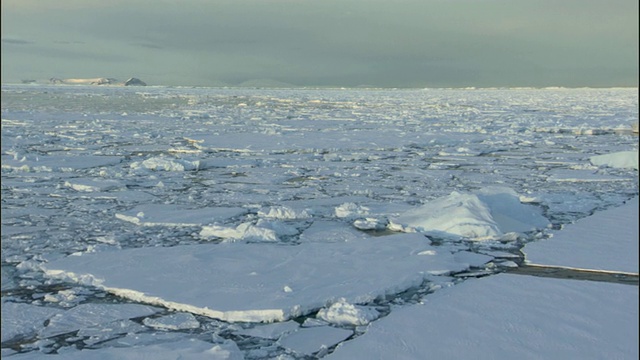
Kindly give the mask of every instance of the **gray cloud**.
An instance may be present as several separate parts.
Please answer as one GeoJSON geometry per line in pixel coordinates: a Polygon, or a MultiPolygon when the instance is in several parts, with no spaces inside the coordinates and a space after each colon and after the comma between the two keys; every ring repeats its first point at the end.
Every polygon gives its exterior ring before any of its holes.
{"type": "MultiPolygon", "coordinates": [[[[300,0],[138,1],[85,2],[73,0],[61,0],[44,8],[29,0],[4,0],[2,16],[3,33],[41,46],[37,53],[24,47],[15,47],[9,52],[2,51],[2,76],[31,77],[25,63],[44,70],[52,65],[46,58],[68,56],[65,71],[70,77],[78,67],[102,76],[137,76],[152,84],[185,85],[210,85],[220,81],[232,84],[258,78],[267,78],[304,86],[357,86],[363,84],[388,87],[529,86],[638,86],[638,2],[630,0],[601,1],[597,0],[532,1],[518,0],[401,0],[397,1],[363,0],[335,0],[313,1],[300,0]],[[73,53],[64,52],[63,46],[72,47],[73,53]]],[[[17,44],[4,42],[3,47],[17,44]]]]}

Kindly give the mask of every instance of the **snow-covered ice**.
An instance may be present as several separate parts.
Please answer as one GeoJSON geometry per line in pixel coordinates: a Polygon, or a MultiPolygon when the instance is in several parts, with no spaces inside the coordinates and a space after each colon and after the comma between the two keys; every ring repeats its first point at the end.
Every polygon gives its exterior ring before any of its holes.
{"type": "Polygon", "coordinates": [[[638,138],[632,127],[638,120],[638,89],[242,89],[2,85],[2,357],[20,359],[218,358],[222,359],[397,358],[638,358],[638,138]],[[533,264],[623,274],[637,281],[625,284],[567,278],[534,277],[519,271],[533,264]]]}
{"type": "Polygon", "coordinates": [[[317,327],[301,328],[280,338],[278,342],[281,346],[291,350],[295,353],[301,355],[315,355],[321,357],[327,353],[328,349],[350,337],[353,333],[352,331],[328,326],[315,326],[317,327]]]}
{"type": "Polygon", "coordinates": [[[498,239],[507,233],[516,232],[526,232],[546,228],[549,224],[548,220],[543,216],[540,208],[521,204],[519,197],[512,189],[490,188],[485,188],[478,194],[465,194],[454,192],[448,196],[433,201],[419,208],[410,210],[391,220],[389,228],[404,231],[417,231],[442,237],[456,236],[477,240],[498,239]]]}
{"type": "Polygon", "coordinates": [[[52,308],[21,303],[3,302],[2,303],[2,328],[1,335],[3,344],[6,341],[11,340],[18,336],[26,338],[33,336],[42,329],[46,321],[53,316],[63,312],[63,310],[52,308]]]}
{"type": "Polygon", "coordinates": [[[81,352],[76,351],[62,352],[55,354],[45,354],[34,352],[23,354],[16,354],[10,358],[18,360],[42,359],[101,360],[135,360],[147,358],[161,360],[187,359],[191,360],[204,359],[237,360],[245,359],[242,353],[236,344],[230,341],[223,343],[214,345],[209,342],[196,339],[187,339],[189,340],[170,341],[160,342],[156,344],[124,347],[110,347],[95,349],[87,349],[81,352]]]}
{"type": "Polygon", "coordinates": [[[617,152],[609,154],[597,155],[591,157],[590,160],[592,164],[599,166],[607,166],[615,168],[632,168],[638,170],[639,158],[638,151],[626,151],[622,152],[617,152]]]}
{"type": "Polygon", "coordinates": [[[500,274],[494,276],[468,280],[461,284],[444,289],[426,297],[424,303],[405,307],[393,311],[388,316],[371,324],[364,335],[340,345],[327,359],[420,359],[427,357],[439,359],[494,359],[519,358],[564,359],[568,358],[595,359],[612,358],[633,359],[638,357],[638,287],[634,286],[500,274]]]}
{"type": "Polygon", "coordinates": [[[141,248],[71,256],[43,264],[44,274],[97,287],[130,299],[228,321],[259,322],[283,321],[306,314],[340,298],[355,303],[371,302],[382,296],[401,292],[421,284],[427,274],[445,274],[467,270],[470,264],[454,260],[454,249],[432,246],[427,238],[420,234],[398,234],[393,236],[361,238],[340,242],[306,242],[295,246],[287,245],[272,246],[260,243],[225,243],[214,245],[191,245],[168,247],[141,248]]]}
{"type": "Polygon", "coordinates": [[[527,244],[523,249],[526,261],[533,264],[579,268],[593,270],[628,272],[637,274],[639,270],[639,231],[638,226],[639,212],[639,203],[637,197],[630,200],[621,206],[596,213],[591,216],[580,219],[558,231],[554,231],[551,238],[527,244]]]}

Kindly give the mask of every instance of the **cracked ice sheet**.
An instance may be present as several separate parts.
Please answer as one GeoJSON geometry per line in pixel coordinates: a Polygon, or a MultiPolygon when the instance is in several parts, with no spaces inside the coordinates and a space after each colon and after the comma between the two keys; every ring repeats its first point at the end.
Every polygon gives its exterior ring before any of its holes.
{"type": "Polygon", "coordinates": [[[430,274],[440,275],[465,270],[469,267],[468,263],[458,262],[446,247],[433,247],[425,236],[414,233],[361,239],[353,238],[341,243],[311,242],[294,246],[285,245],[233,243],[131,249],[71,256],[42,265],[46,275],[93,285],[126,298],[228,321],[259,322],[283,321],[312,311],[340,298],[355,304],[367,302],[386,294],[397,293],[418,285],[430,274]]]}
{"type": "Polygon", "coordinates": [[[421,359],[426,357],[438,359],[638,359],[638,286],[633,286],[607,283],[545,278],[506,274],[499,274],[494,276],[468,280],[462,283],[429,295],[424,304],[395,309],[388,316],[369,325],[367,332],[354,340],[342,344],[325,359],[421,359]]]}
{"type": "Polygon", "coordinates": [[[597,270],[620,271],[638,273],[639,267],[639,246],[638,242],[639,234],[638,222],[639,212],[639,198],[635,197],[622,206],[609,209],[579,220],[554,233],[551,238],[527,244],[522,251],[525,255],[525,260],[530,263],[597,270]]]}
{"type": "Polygon", "coordinates": [[[13,355],[11,359],[21,360],[34,359],[59,359],[72,360],[76,359],[81,360],[125,360],[152,359],[157,360],[194,359],[220,359],[239,360],[244,358],[243,353],[234,342],[228,341],[219,344],[215,344],[195,339],[188,339],[149,345],[135,346],[124,348],[112,347],[114,348],[103,348],[94,350],[90,349],[86,349],[82,351],[71,350],[56,354],[45,354],[41,352],[33,352],[13,355]]]}
{"type": "Polygon", "coordinates": [[[116,165],[122,161],[122,157],[116,156],[103,156],[79,154],[74,156],[64,155],[52,155],[40,156],[34,159],[2,159],[2,168],[31,171],[46,171],[44,172],[69,170],[70,171],[116,165]]]}
{"type": "Polygon", "coordinates": [[[47,307],[37,306],[29,304],[6,302],[2,302],[1,307],[2,312],[1,323],[1,338],[3,343],[16,337],[20,336],[27,337],[35,335],[38,331],[44,327],[45,321],[55,315],[63,312],[63,310],[47,307]]]}
{"type": "Polygon", "coordinates": [[[148,316],[157,313],[160,309],[148,306],[135,304],[81,304],[64,312],[54,315],[50,318],[47,326],[39,331],[38,335],[42,338],[46,338],[75,331],[76,330],[89,328],[118,320],[148,316]]]}
{"type": "Polygon", "coordinates": [[[388,129],[384,133],[376,130],[331,130],[315,131],[311,133],[297,132],[289,132],[276,134],[254,133],[228,133],[216,135],[198,135],[188,136],[196,148],[204,150],[223,150],[243,152],[277,152],[308,151],[320,149],[371,149],[396,148],[417,141],[425,141],[426,137],[415,134],[409,134],[393,129],[388,129]]]}
{"type": "Polygon", "coordinates": [[[115,215],[118,219],[143,226],[199,226],[207,224],[212,224],[218,221],[222,221],[246,213],[247,209],[232,207],[224,207],[193,209],[186,209],[183,207],[174,205],[154,204],[152,205],[141,205],[129,210],[115,215]]]}

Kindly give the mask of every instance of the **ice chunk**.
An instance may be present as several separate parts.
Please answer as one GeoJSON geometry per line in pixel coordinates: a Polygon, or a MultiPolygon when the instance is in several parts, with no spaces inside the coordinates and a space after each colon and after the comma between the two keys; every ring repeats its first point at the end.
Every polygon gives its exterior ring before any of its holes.
{"type": "Polygon", "coordinates": [[[343,341],[354,333],[349,330],[327,326],[320,326],[316,327],[302,328],[283,337],[277,342],[282,346],[302,355],[316,355],[320,357],[326,354],[327,349],[343,341]]]}
{"type": "Polygon", "coordinates": [[[147,326],[162,330],[176,330],[195,329],[199,328],[200,324],[198,320],[190,313],[184,313],[180,312],[155,318],[145,318],[142,323],[147,326]]]}
{"type": "Polygon", "coordinates": [[[94,192],[107,191],[119,189],[124,189],[125,187],[121,182],[114,180],[100,180],[89,178],[77,178],[65,181],[64,185],[77,191],[84,192],[94,192]]]}
{"type": "Polygon", "coordinates": [[[348,202],[350,203],[344,203],[339,206],[335,208],[335,213],[336,217],[343,218],[359,217],[364,216],[369,214],[369,208],[364,206],[358,205],[354,203],[348,202]]]}
{"type": "Polygon", "coordinates": [[[629,168],[638,170],[639,166],[639,151],[624,151],[622,152],[618,152],[607,154],[592,156],[589,161],[594,165],[599,166],[606,166],[616,168],[629,168]]]}
{"type": "Polygon", "coordinates": [[[226,220],[233,217],[246,213],[246,209],[234,207],[215,207],[195,209],[186,209],[183,207],[175,205],[154,204],[152,205],[140,205],[128,211],[116,214],[116,218],[133,223],[137,225],[148,226],[200,226],[226,220]]]}
{"type": "MultiPolygon", "coordinates": [[[[204,238],[220,238],[226,241],[236,241],[243,240],[257,242],[275,242],[279,240],[277,230],[272,229],[269,223],[260,222],[262,223],[255,225],[249,222],[240,224],[236,227],[230,227],[217,225],[207,226],[203,227],[199,235],[204,238]]],[[[279,230],[291,230],[284,227],[279,227],[275,225],[279,230]]]]}
{"type": "Polygon", "coordinates": [[[344,299],[340,299],[328,308],[322,309],[318,312],[317,317],[329,323],[337,325],[351,325],[356,326],[365,325],[381,316],[375,308],[350,304],[344,299]]]}
{"type": "Polygon", "coordinates": [[[287,219],[304,219],[312,217],[307,210],[296,210],[286,206],[272,206],[268,208],[258,211],[258,215],[262,217],[269,218],[280,219],[284,220],[287,219]]]}
{"type": "Polygon", "coordinates": [[[284,335],[292,332],[297,330],[301,326],[296,322],[290,319],[290,321],[267,324],[259,324],[252,328],[237,331],[238,334],[269,339],[277,340],[284,335]]]}
{"type": "Polygon", "coordinates": [[[521,203],[517,194],[510,189],[504,188],[486,188],[475,194],[466,194],[453,191],[449,196],[434,200],[421,207],[407,211],[390,220],[389,229],[407,231],[418,231],[428,234],[447,237],[465,237],[474,240],[489,240],[499,238],[507,232],[525,232],[549,226],[548,220],[541,215],[541,209],[534,206],[521,203]]]}
{"type": "Polygon", "coordinates": [[[130,166],[131,170],[144,169],[160,171],[174,171],[179,172],[186,171],[195,170],[199,169],[199,161],[191,161],[180,159],[169,159],[162,157],[154,157],[147,159],[140,162],[132,162],[130,166]]]}
{"type": "Polygon", "coordinates": [[[75,307],[62,313],[57,314],[50,318],[48,326],[39,332],[39,336],[43,338],[54,336],[97,325],[123,319],[128,319],[150,315],[159,311],[159,309],[145,305],[131,304],[120,304],[116,305],[110,304],[98,304],[86,303],[75,307]]]}

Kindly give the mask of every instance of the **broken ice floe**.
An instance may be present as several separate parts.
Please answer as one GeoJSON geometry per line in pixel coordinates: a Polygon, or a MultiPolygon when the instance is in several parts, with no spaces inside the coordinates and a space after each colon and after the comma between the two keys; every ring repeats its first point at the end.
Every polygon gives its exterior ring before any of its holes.
{"type": "Polygon", "coordinates": [[[198,170],[200,165],[199,161],[192,161],[181,159],[169,159],[161,157],[154,157],[138,162],[134,162],[129,165],[132,170],[145,169],[159,171],[171,171],[180,172],[185,171],[198,170]]]}
{"type": "Polygon", "coordinates": [[[128,335],[121,339],[119,346],[94,349],[87,349],[83,351],[71,350],[59,350],[57,354],[45,355],[38,352],[32,352],[12,355],[15,360],[25,360],[61,357],[68,360],[106,359],[135,360],[147,358],[157,360],[196,359],[215,359],[238,360],[244,359],[243,353],[238,347],[236,343],[230,340],[214,344],[210,342],[194,339],[169,338],[163,340],[161,336],[154,336],[152,343],[131,344],[128,340],[137,341],[137,335],[135,339],[128,335]]]}
{"type": "Polygon", "coordinates": [[[91,285],[133,300],[228,321],[257,322],[282,321],[311,312],[341,298],[353,304],[367,303],[381,296],[398,293],[421,284],[430,273],[440,275],[469,269],[467,258],[462,262],[457,261],[453,253],[443,246],[433,247],[425,236],[420,234],[397,234],[384,237],[355,238],[346,242],[304,242],[298,245],[272,245],[257,243],[230,243],[151,248],[141,248],[70,256],[42,265],[46,275],[91,285]]]}
{"type": "Polygon", "coordinates": [[[162,316],[157,318],[153,318],[149,317],[143,320],[143,324],[150,327],[161,330],[177,330],[196,329],[200,327],[199,321],[190,313],[180,312],[162,316]]]}
{"type": "Polygon", "coordinates": [[[2,317],[1,335],[3,345],[7,341],[12,340],[19,336],[23,338],[33,336],[44,327],[44,323],[50,318],[56,315],[64,312],[64,310],[28,304],[8,302],[3,301],[1,304],[2,317]]]}
{"type": "Polygon", "coordinates": [[[49,155],[34,157],[27,157],[12,159],[3,157],[2,162],[2,168],[12,170],[38,172],[50,172],[54,171],[67,172],[71,172],[77,170],[108,166],[112,166],[121,162],[122,158],[118,156],[103,156],[79,154],[75,156],[65,155],[49,155]]]}
{"type": "Polygon", "coordinates": [[[248,211],[242,208],[234,207],[215,207],[195,209],[187,209],[183,207],[175,205],[155,204],[151,205],[141,205],[127,211],[115,214],[117,218],[137,225],[146,226],[201,226],[205,224],[211,224],[244,214],[248,211]]]}
{"type": "Polygon", "coordinates": [[[89,178],[77,178],[73,179],[65,180],[64,186],[80,192],[100,192],[125,189],[125,185],[119,181],[115,180],[101,180],[89,178]]]}
{"type": "Polygon", "coordinates": [[[352,336],[353,332],[349,330],[327,326],[316,326],[318,327],[300,328],[296,331],[285,335],[278,340],[278,344],[298,354],[307,355],[314,355],[317,357],[322,357],[328,353],[328,349],[352,336]]]}
{"type": "Polygon", "coordinates": [[[93,327],[119,320],[128,319],[151,315],[157,313],[160,309],[145,305],[131,304],[82,304],[61,313],[58,313],[49,318],[48,325],[39,331],[38,335],[42,338],[46,338],[75,331],[80,329],[93,327]]]}
{"type": "Polygon", "coordinates": [[[625,151],[608,154],[598,155],[590,157],[590,161],[593,165],[600,166],[606,166],[616,168],[626,168],[639,169],[639,151],[625,151]]]}

